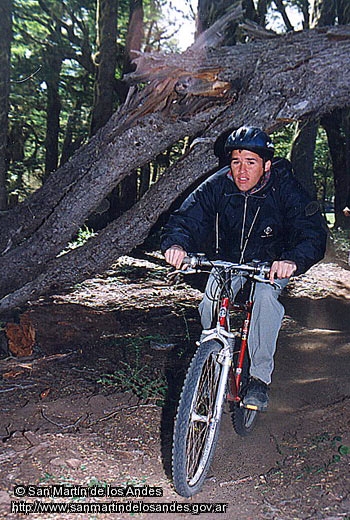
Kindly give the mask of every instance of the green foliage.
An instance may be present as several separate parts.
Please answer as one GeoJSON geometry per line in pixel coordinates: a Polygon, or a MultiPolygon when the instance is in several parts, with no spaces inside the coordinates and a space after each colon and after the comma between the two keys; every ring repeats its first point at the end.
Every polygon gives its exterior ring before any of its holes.
{"type": "MultiPolygon", "coordinates": [[[[96,39],[96,0],[47,0],[40,4],[38,0],[13,0],[13,41],[11,51],[12,66],[11,107],[9,118],[9,166],[8,189],[22,200],[41,185],[44,177],[48,84],[51,72],[52,56],[62,61],[59,79],[60,121],[59,152],[65,161],[89,138],[90,116],[94,101],[94,84],[98,49],[96,39]]],[[[144,0],[144,37],[143,50],[160,49],[165,52],[179,50],[176,38],[180,18],[176,15],[183,15],[181,6],[169,0],[144,0]]],[[[320,130],[317,141],[315,165],[315,175],[319,198],[329,203],[333,197],[332,174],[325,134],[320,130]]],[[[186,140],[178,143],[169,150],[159,155],[156,161],[150,165],[148,175],[144,171],[138,170],[138,197],[142,196],[148,187],[157,180],[166,168],[179,158],[187,144],[186,140]]],[[[118,28],[116,77],[121,79],[124,63],[124,50],[129,21],[130,0],[119,0],[116,24],[118,28]]],[[[274,134],[277,155],[288,156],[294,135],[295,125],[289,124],[274,134]]],[[[302,12],[299,0],[288,0],[287,4],[302,12]]],[[[273,2],[268,1],[267,6],[272,17],[273,2]]]]}
{"type": "MultiPolygon", "coordinates": [[[[41,186],[45,171],[45,147],[47,123],[47,106],[48,86],[52,73],[54,59],[61,62],[58,91],[60,106],[60,114],[59,153],[65,162],[88,138],[90,130],[90,117],[94,100],[95,65],[97,48],[96,37],[96,0],[68,0],[64,3],[60,0],[46,0],[41,4],[36,0],[13,0],[13,40],[11,50],[12,71],[9,122],[9,135],[8,158],[9,162],[8,191],[18,196],[20,201],[41,186]]],[[[144,31],[145,35],[144,48],[168,49],[175,50],[176,46],[170,35],[175,26],[171,29],[172,19],[164,17],[167,0],[144,0],[144,31]]],[[[116,77],[121,78],[125,59],[124,50],[129,21],[130,0],[119,0],[118,5],[118,16],[116,23],[118,28],[116,77]]],[[[159,165],[151,166],[151,183],[159,177],[164,169],[162,156],[159,165]]],[[[178,152],[175,147],[173,152],[165,153],[167,161],[171,153],[177,156],[178,152]]]]}
{"type": "Polygon", "coordinates": [[[120,360],[120,367],[113,374],[103,374],[97,381],[103,385],[115,387],[118,391],[125,392],[131,392],[138,398],[147,402],[153,401],[158,405],[163,405],[168,388],[166,378],[156,369],[146,364],[142,355],[142,351],[145,343],[154,338],[154,336],[146,336],[141,338],[125,339],[119,338],[119,346],[124,346],[130,360],[126,362],[120,360]]]}
{"type": "Polygon", "coordinates": [[[121,392],[131,392],[140,399],[144,400],[147,402],[154,401],[159,405],[163,404],[167,390],[167,384],[164,377],[156,377],[150,373],[146,366],[134,367],[127,363],[121,362],[121,368],[112,374],[105,374],[97,381],[105,385],[113,386],[121,392]]]}
{"type": "Polygon", "coordinates": [[[320,127],[317,134],[315,151],[314,172],[314,177],[317,191],[318,199],[323,202],[325,209],[332,203],[334,196],[333,174],[326,133],[323,128],[320,127]]]}
{"type": "Polygon", "coordinates": [[[350,447],[342,443],[342,437],[340,436],[334,436],[332,440],[332,444],[333,448],[337,450],[337,453],[333,455],[331,463],[335,463],[340,462],[342,457],[345,457],[350,454],[350,447]]]}
{"type": "Polygon", "coordinates": [[[61,129],[59,146],[61,151],[66,134],[67,123],[71,114],[79,105],[79,111],[76,127],[72,129],[72,140],[81,143],[87,136],[89,128],[87,116],[90,110],[93,96],[92,90],[93,78],[87,83],[87,72],[77,60],[90,44],[90,55],[95,43],[95,0],[88,0],[82,3],[72,0],[66,3],[56,0],[45,1],[46,11],[41,7],[37,0],[14,0],[13,19],[13,32],[14,36],[11,50],[12,70],[11,109],[9,115],[9,191],[17,194],[21,200],[41,185],[44,172],[47,107],[47,83],[50,79],[52,56],[63,61],[59,89],[59,93],[61,105],[60,120],[61,129]]]}
{"type": "MultiPolygon", "coordinates": [[[[323,204],[324,210],[332,206],[334,195],[333,173],[326,133],[322,127],[319,127],[316,140],[314,166],[314,178],[318,200],[323,204]]],[[[273,134],[273,139],[276,151],[275,155],[289,158],[290,156],[296,129],[296,123],[287,124],[287,125],[273,134]]]]}
{"type": "Polygon", "coordinates": [[[101,481],[97,478],[94,476],[90,478],[90,479],[87,483],[88,487],[99,487],[106,488],[107,486],[107,482],[105,481],[101,481]]]}
{"type": "Polygon", "coordinates": [[[297,126],[293,123],[288,124],[281,129],[273,133],[273,140],[275,147],[275,155],[282,157],[289,157],[290,155],[293,139],[295,132],[295,126],[297,126]]]}
{"type": "Polygon", "coordinates": [[[93,230],[89,229],[87,226],[83,226],[83,227],[79,229],[77,235],[73,241],[68,243],[68,244],[65,250],[60,253],[60,255],[62,255],[85,244],[89,239],[96,235],[93,230]]]}
{"type": "Polygon", "coordinates": [[[72,247],[78,247],[82,245],[88,240],[97,234],[95,233],[90,229],[86,226],[83,226],[83,228],[79,229],[76,240],[72,243],[72,247]]]}

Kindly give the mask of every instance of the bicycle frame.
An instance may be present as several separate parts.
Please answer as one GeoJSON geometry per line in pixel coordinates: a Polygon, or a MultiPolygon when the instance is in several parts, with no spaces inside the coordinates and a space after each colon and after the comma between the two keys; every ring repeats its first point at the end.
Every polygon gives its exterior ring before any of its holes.
{"type": "MultiPolygon", "coordinates": [[[[243,304],[231,304],[231,308],[241,311],[245,311],[245,316],[242,324],[240,348],[238,352],[238,358],[236,366],[232,366],[229,372],[229,391],[227,397],[228,401],[240,402],[239,390],[240,386],[243,367],[244,360],[248,345],[248,337],[251,320],[253,301],[251,299],[243,304]]],[[[233,354],[237,354],[236,350],[233,354]]]]}
{"type": "Polygon", "coordinates": [[[204,341],[213,339],[217,339],[222,343],[224,347],[221,353],[220,363],[224,365],[223,358],[229,360],[228,375],[228,391],[226,397],[228,401],[240,403],[241,399],[239,393],[243,368],[244,359],[248,348],[248,336],[251,322],[253,303],[253,297],[256,281],[250,278],[249,283],[251,284],[248,298],[244,302],[240,303],[232,302],[227,294],[222,296],[218,313],[218,320],[216,328],[203,332],[207,337],[204,341]],[[245,313],[243,319],[240,333],[233,333],[230,331],[229,318],[229,310],[241,311],[245,313]],[[238,336],[240,337],[240,346],[239,350],[230,351],[231,346],[229,340],[238,336]],[[233,360],[234,355],[238,356],[237,362],[234,365],[233,360]]]}

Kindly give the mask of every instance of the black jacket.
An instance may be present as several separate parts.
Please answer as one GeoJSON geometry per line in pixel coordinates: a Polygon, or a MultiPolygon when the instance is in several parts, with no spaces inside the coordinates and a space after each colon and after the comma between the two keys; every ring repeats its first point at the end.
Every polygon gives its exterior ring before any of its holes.
{"type": "Polygon", "coordinates": [[[275,159],[272,166],[269,181],[257,191],[244,193],[238,190],[229,173],[229,166],[224,167],[201,184],[184,202],[180,208],[170,218],[162,233],[161,248],[163,252],[174,244],[180,245],[188,252],[205,252],[211,256],[235,262],[248,262],[254,259],[263,261],[286,260],[294,261],[297,266],[297,274],[303,273],[324,256],[326,246],[327,230],[319,211],[317,202],[312,201],[296,180],[292,172],[290,163],[285,159],[275,159]],[[208,237],[214,248],[208,249],[208,237]]]}

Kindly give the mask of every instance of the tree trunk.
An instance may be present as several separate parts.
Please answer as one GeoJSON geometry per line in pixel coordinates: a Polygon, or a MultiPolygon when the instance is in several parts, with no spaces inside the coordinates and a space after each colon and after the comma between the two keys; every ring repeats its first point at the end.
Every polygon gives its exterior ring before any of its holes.
{"type": "Polygon", "coordinates": [[[135,69],[131,61],[137,57],[138,53],[141,49],[144,36],[144,21],[143,0],[129,0],[129,19],[127,36],[126,37],[125,54],[124,58],[123,75],[129,73],[135,69]]]}
{"type": "Polygon", "coordinates": [[[46,180],[51,173],[57,169],[59,156],[59,141],[60,121],[61,103],[59,91],[60,76],[63,59],[58,43],[60,36],[60,26],[58,25],[55,31],[50,37],[53,41],[52,45],[48,46],[45,52],[44,60],[45,66],[45,80],[47,88],[46,128],[45,147],[45,171],[44,180],[46,180]]]}
{"type": "MultiPolygon", "coordinates": [[[[329,30],[304,32],[207,52],[205,38],[201,35],[202,47],[196,42],[193,47],[181,55],[142,54],[137,60],[137,70],[129,77],[132,83],[142,82],[145,86],[126,103],[93,138],[50,178],[44,186],[28,200],[1,218],[0,224],[4,232],[0,237],[0,267],[2,273],[0,311],[8,310],[44,293],[60,290],[104,270],[119,256],[128,252],[143,241],[158,218],[181,193],[215,168],[217,161],[212,150],[215,139],[227,129],[248,122],[271,131],[287,122],[319,117],[348,104],[350,89],[350,27],[340,27],[329,30]],[[189,153],[160,177],[136,205],[79,249],[57,257],[67,242],[106,195],[128,175],[186,136],[197,136],[189,153]]],[[[218,37],[218,31],[209,33],[211,43],[218,37]]]]}
{"type": "Polygon", "coordinates": [[[119,188],[120,188],[118,200],[118,206],[117,210],[114,215],[114,219],[117,214],[119,216],[123,213],[129,209],[136,203],[137,199],[137,191],[138,177],[136,170],[129,175],[120,183],[119,188]]]}
{"type": "MultiPolygon", "coordinates": [[[[143,4],[142,0],[129,0],[129,18],[128,31],[126,39],[125,55],[124,59],[123,76],[135,70],[135,65],[131,62],[141,50],[143,38],[143,4]]],[[[112,214],[111,210],[109,222],[115,218],[116,214],[119,216],[133,205],[137,200],[137,173],[136,171],[129,175],[120,183],[119,190],[115,190],[110,194],[111,206],[112,211],[114,206],[118,206],[112,214]]]]}
{"type": "Polygon", "coordinates": [[[97,68],[95,84],[95,92],[91,123],[91,135],[94,135],[97,131],[105,125],[112,115],[114,109],[115,95],[114,90],[117,59],[117,48],[116,44],[117,36],[117,0],[98,0],[97,5],[97,24],[98,34],[97,41],[98,53],[96,59],[97,68]]]}
{"type": "Polygon", "coordinates": [[[12,0],[2,0],[0,7],[0,68],[1,72],[0,77],[0,211],[7,210],[7,189],[6,185],[7,179],[7,163],[6,156],[8,125],[9,98],[10,88],[10,58],[12,34],[12,0]]]}
{"type": "Polygon", "coordinates": [[[350,23],[350,4],[348,0],[338,0],[337,3],[337,7],[338,23],[343,25],[348,24],[350,23]]]}
{"type": "MultiPolygon", "coordinates": [[[[322,122],[327,134],[329,148],[332,161],[334,186],[335,227],[349,227],[349,219],[346,219],[342,211],[345,206],[346,195],[350,187],[349,174],[350,176],[349,151],[349,142],[343,136],[343,130],[348,136],[349,128],[348,120],[349,114],[349,106],[341,111],[337,110],[326,115],[322,122]]],[[[319,28],[336,24],[336,19],[350,22],[350,12],[349,3],[345,3],[341,1],[337,2],[333,0],[316,0],[314,3],[312,16],[314,23],[319,28]]]]}
{"type": "Polygon", "coordinates": [[[314,0],[313,8],[311,16],[312,24],[319,27],[330,25],[334,25],[336,19],[337,13],[337,3],[333,0],[314,0]]]}
{"type": "Polygon", "coordinates": [[[204,32],[216,22],[220,18],[224,15],[227,9],[232,6],[232,0],[217,0],[214,2],[211,0],[198,0],[198,4],[196,26],[196,36],[204,32]]]}
{"type": "Polygon", "coordinates": [[[296,134],[294,138],[291,156],[291,160],[297,179],[313,199],[317,199],[316,189],[314,181],[314,160],[316,139],[318,127],[318,121],[306,121],[297,124],[296,134]]]}
{"type": "Polygon", "coordinates": [[[345,217],[342,210],[346,206],[347,196],[350,191],[350,145],[348,136],[350,131],[349,110],[336,110],[322,118],[321,122],[326,132],[329,146],[333,169],[334,177],[335,205],[335,219],[334,228],[349,228],[349,217],[345,217]]]}
{"type": "Polygon", "coordinates": [[[73,140],[73,134],[76,129],[78,121],[80,117],[81,113],[81,108],[82,104],[81,99],[78,98],[74,108],[72,112],[69,116],[66,126],[65,135],[62,146],[62,150],[60,160],[60,166],[63,166],[80,146],[83,139],[83,137],[78,138],[80,139],[73,140]]]}

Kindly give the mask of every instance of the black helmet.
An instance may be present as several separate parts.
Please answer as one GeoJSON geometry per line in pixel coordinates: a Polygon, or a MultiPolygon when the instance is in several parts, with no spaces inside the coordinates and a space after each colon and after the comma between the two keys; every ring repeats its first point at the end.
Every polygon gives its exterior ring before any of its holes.
{"type": "Polygon", "coordinates": [[[246,127],[242,126],[237,130],[232,132],[228,137],[225,144],[225,152],[228,156],[233,150],[248,150],[256,153],[265,160],[272,160],[274,153],[274,146],[269,136],[259,128],[255,127],[246,127]]]}

